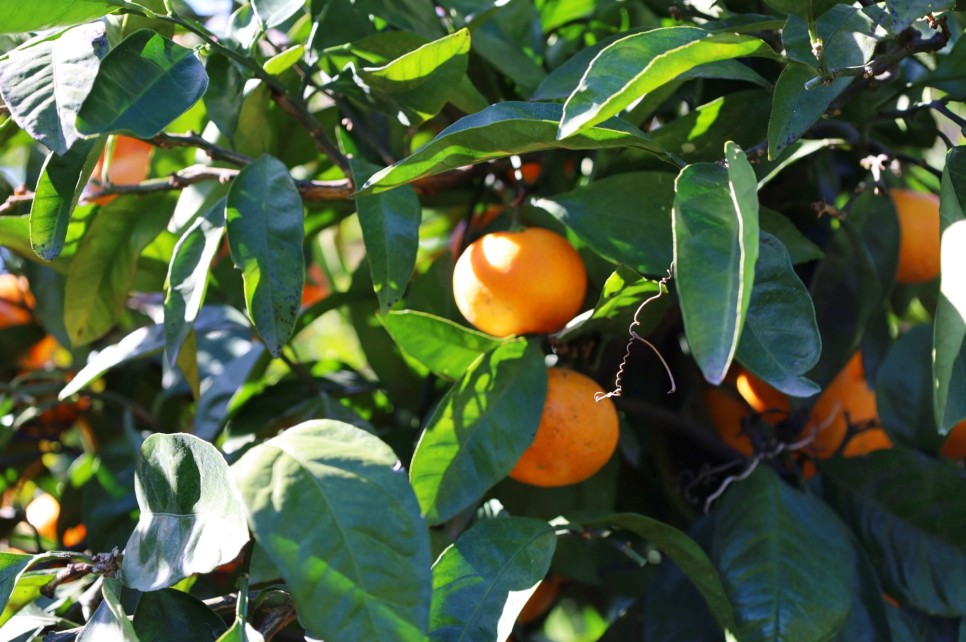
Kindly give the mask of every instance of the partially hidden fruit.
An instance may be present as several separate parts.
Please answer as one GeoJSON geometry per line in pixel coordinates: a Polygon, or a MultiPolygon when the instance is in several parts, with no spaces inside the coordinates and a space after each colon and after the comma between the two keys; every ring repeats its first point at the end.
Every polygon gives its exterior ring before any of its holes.
{"type": "Polygon", "coordinates": [[[953,427],[946,436],[940,451],[945,457],[952,459],[961,460],[966,459],[966,419],[953,427]]]}
{"type": "Polygon", "coordinates": [[[519,622],[525,624],[535,620],[547,612],[556,600],[564,580],[562,576],[554,574],[546,578],[540,583],[522,609],[518,617],[519,622]]]}
{"type": "MultiPolygon", "coordinates": [[[[85,190],[87,194],[95,192],[103,185],[107,183],[114,185],[132,185],[140,183],[148,177],[150,161],[153,145],[141,140],[124,136],[116,136],[113,153],[108,168],[108,177],[103,176],[103,168],[106,151],[102,154],[94,168],[91,178],[91,182],[85,190]]],[[[117,198],[118,194],[110,194],[90,199],[86,198],[83,200],[104,206],[117,198]]]]}
{"type": "Polygon", "coordinates": [[[8,273],[2,273],[0,277],[0,329],[28,323],[32,320],[32,310],[35,304],[34,298],[28,289],[26,280],[22,277],[8,273]]]}
{"type": "Polygon", "coordinates": [[[890,194],[896,209],[900,230],[900,245],[899,260],[896,278],[897,282],[905,284],[923,283],[934,279],[940,274],[940,217],[939,210],[940,200],[935,194],[904,189],[892,189],[890,194]]]}
{"type": "Polygon", "coordinates": [[[477,236],[494,220],[503,212],[503,207],[499,205],[494,204],[487,207],[483,212],[473,215],[470,219],[468,223],[466,218],[461,219],[454,229],[451,235],[449,247],[450,252],[454,259],[459,256],[467,240],[473,239],[477,236]]]}
{"type": "Polygon", "coordinates": [[[587,278],[583,261],[566,239],[546,229],[530,228],[522,231],[495,232],[484,236],[470,245],[457,261],[453,276],[453,290],[457,306],[466,319],[480,330],[499,337],[529,333],[551,333],[560,330],[580,309],[586,292],[587,278]]]}
{"type": "Polygon", "coordinates": [[[593,379],[571,370],[551,367],[548,371],[548,391],[539,426],[534,440],[508,476],[520,482],[541,487],[556,487],[578,483],[591,477],[605,465],[614,453],[618,442],[619,426],[616,409],[609,397],[597,402],[594,395],[604,392],[593,379]]]}
{"type": "MultiPolygon", "coordinates": [[[[864,372],[860,353],[856,353],[820,395],[812,410],[802,437],[815,433],[813,440],[806,449],[818,458],[828,458],[837,451],[848,431],[848,423],[859,424],[870,422],[878,423],[878,417],[875,391],[869,388],[864,372]]],[[[742,369],[735,378],[735,388],[750,408],[744,408],[740,401],[715,388],[705,389],[705,401],[716,431],[723,440],[741,453],[748,455],[753,453],[752,443],[742,432],[742,422],[751,410],[762,414],[763,419],[773,425],[787,418],[790,406],[788,397],[752,374],[742,369]]],[[[869,428],[854,435],[842,451],[843,456],[855,456],[893,446],[882,428],[869,428]]]]}
{"type": "Polygon", "coordinates": [[[26,521],[31,524],[44,539],[57,541],[57,525],[61,508],[58,500],[48,493],[41,493],[34,498],[25,508],[26,521]]]}

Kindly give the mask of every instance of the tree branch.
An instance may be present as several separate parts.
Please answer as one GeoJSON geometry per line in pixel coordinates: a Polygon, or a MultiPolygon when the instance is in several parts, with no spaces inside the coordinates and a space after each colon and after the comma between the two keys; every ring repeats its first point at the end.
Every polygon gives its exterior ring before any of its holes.
{"type": "Polygon", "coordinates": [[[162,132],[147,141],[161,148],[188,147],[193,147],[204,151],[210,159],[225,161],[242,167],[254,161],[251,157],[219,146],[206,140],[191,130],[186,134],[177,134],[162,132]]]}

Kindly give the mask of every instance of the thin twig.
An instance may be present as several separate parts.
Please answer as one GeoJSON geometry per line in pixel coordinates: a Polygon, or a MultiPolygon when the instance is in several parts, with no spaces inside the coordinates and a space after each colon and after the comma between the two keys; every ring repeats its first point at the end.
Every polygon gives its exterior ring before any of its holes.
{"type": "Polygon", "coordinates": [[[254,160],[247,155],[224,148],[208,141],[194,132],[189,132],[185,134],[176,134],[163,132],[148,140],[153,144],[161,148],[182,147],[193,147],[204,151],[211,160],[223,160],[243,167],[254,160]]]}

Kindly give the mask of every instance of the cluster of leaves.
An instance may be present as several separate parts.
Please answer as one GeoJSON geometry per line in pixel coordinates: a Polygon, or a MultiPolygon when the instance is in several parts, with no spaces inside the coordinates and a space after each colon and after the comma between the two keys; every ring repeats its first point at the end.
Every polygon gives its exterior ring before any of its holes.
{"type": "Polygon", "coordinates": [[[5,507],[18,508],[42,490],[61,503],[56,539],[30,530],[17,511],[0,517],[6,544],[30,552],[0,552],[0,638],[12,640],[435,640],[879,640],[966,640],[966,496],[961,468],[938,455],[944,435],[966,416],[966,300],[957,279],[965,266],[966,152],[953,144],[966,122],[957,112],[966,96],[966,18],[950,0],[706,2],[509,0],[260,0],[185,4],[180,0],[0,0],[2,117],[0,240],[4,270],[25,275],[35,298],[32,322],[0,328],[0,423],[5,507]],[[558,230],[579,249],[591,278],[586,311],[557,335],[497,339],[467,328],[452,303],[452,240],[522,222],[558,230]],[[594,479],[568,488],[537,490],[504,479],[537,431],[548,364],[554,361],[610,382],[621,373],[622,447],[594,479]],[[859,349],[893,448],[860,458],[807,461],[787,448],[802,439],[814,399],[859,349]],[[740,457],[713,434],[701,392],[722,383],[736,363],[797,401],[752,459],[740,457]],[[943,278],[919,286],[895,283],[900,224],[885,190],[897,184],[942,193],[943,278]],[[118,134],[154,144],[146,181],[112,185],[109,170],[118,134]],[[525,602],[549,570],[570,579],[559,607],[535,624],[515,622],[525,602]],[[678,392],[666,397],[663,367],[643,352],[624,352],[630,325],[660,348],[677,379],[678,392]],[[28,349],[47,334],[62,346],[53,359],[23,370],[28,349]],[[493,205],[508,212],[481,231],[474,218],[493,205]],[[668,272],[672,291],[641,310],[668,272]],[[82,524],[87,537],[70,547],[64,533],[82,524]],[[806,484],[802,466],[817,463],[820,474],[806,484]]]}

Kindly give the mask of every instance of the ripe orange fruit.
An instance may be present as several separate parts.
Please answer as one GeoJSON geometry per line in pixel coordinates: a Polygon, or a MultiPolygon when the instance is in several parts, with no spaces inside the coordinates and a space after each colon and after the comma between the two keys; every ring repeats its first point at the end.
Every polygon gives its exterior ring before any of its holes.
{"type": "Polygon", "coordinates": [[[939,210],[940,200],[935,194],[904,189],[892,189],[890,194],[897,211],[901,237],[900,244],[899,262],[896,276],[897,282],[907,284],[928,282],[936,278],[940,272],[940,219],[939,210]]]}
{"type": "Polygon", "coordinates": [[[850,438],[843,449],[842,453],[844,457],[854,457],[864,455],[873,451],[893,448],[893,444],[885,431],[881,428],[871,428],[857,433],[850,438]]]}
{"type": "Polygon", "coordinates": [[[0,329],[12,326],[21,325],[31,322],[32,310],[35,304],[35,300],[28,287],[25,278],[9,273],[2,273],[0,277],[0,329]]]}
{"type": "Polygon", "coordinates": [[[751,456],[755,454],[755,449],[750,439],[743,431],[745,417],[750,413],[747,406],[740,400],[719,387],[708,387],[703,390],[702,394],[708,414],[716,433],[728,445],[745,456],[751,456]]]}
{"type": "Polygon", "coordinates": [[[586,271],[582,259],[566,239],[546,229],[529,228],[522,231],[495,232],[484,236],[471,244],[457,261],[453,276],[453,290],[457,306],[466,319],[478,329],[496,336],[530,333],[549,333],[558,331],[578,312],[583,302],[587,285],[586,271]]]}
{"type": "Polygon", "coordinates": [[[518,617],[519,622],[525,624],[535,620],[547,612],[556,600],[564,580],[562,576],[553,574],[540,583],[522,609],[518,617]]]}
{"type": "MultiPolygon", "coordinates": [[[[530,161],[522,164],[519,170],[524,183],[528,185],[535,183],[540,176],[543,168],[541,163],[536,161],[530,161]]],[[[517,181],[516,169],[509,169],[507,175],[510,183],[515,185],[517,181]]]]}
{"type": "MultiPolygon", "coordinates": [[[[818,458],[829,458],[838,448],[847,433],[848,423],[845,415],[854,424],[873,420],[878,422],[878,417],[875,391],[869,387],[865,376],[860,353],[856,352],[820,396],[812,411],[809,428],[826,427],[817,433],[815,439],[809,447],[818,458]]],[[[867,436],[861,443],[872,438],[867,436]]]]}
{"type": "Polygon", "coordinates": [[[58,500],[48,493],[41,493],[34,498],[25,508],[26,521],[32,525],[44,539],[57,541],[57,525],[61,508],[58,500]]]}
{"type": "Polygon", "coordinates": [[[599,402],[595,401],[595,394],[604,392],[593,379],[574,371],[561,368],[549,368],[548,373],[548,391],[539,426],[534,440],[508,475],[519,482],[542,487],[555,487],[573,484],[586,480],[597,472],[609,461],[617,446],[619,431],[617,412],[610,398],[605,398],[599,402]]]}
{"type": "MultiPolygon", "coordinates": [[[[115,185],[131,185],[140,183],[148,177],[150,158],[153,147],[150,143],[134,138],[123,136],[117,136],[114,145],[114,152],[109,165],[109,183],[115,185]]],[[[87,186],[85,192],[90,193],[98,190],[100,185],[104,184],[103,167],[106,150],[101,155],[93,171],[91,178],[92,183],[87,186]]],[[[112,194],[90,199],[83,199],[101,206],[106,205],[115,199],[119,195],[112,194]]]]}
{"type": "Polygon", "coordinates": [[[948,433],[940,450],[941,454],[948,458],[952,459],[961,460],[966,459],[966,419],[953,427],[948,433]]]}

